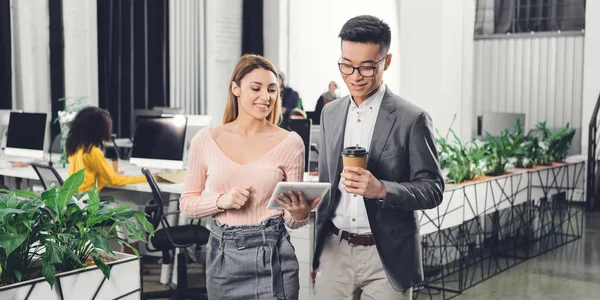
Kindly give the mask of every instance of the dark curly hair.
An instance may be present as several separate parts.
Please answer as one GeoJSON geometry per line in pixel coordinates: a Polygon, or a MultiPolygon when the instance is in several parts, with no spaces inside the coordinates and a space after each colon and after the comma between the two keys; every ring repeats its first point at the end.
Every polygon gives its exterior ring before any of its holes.
{"type": "Polygon", "coordinates": [[[86,107],[79,112],[71,123],[65,145],[65,150],[68,156],[72,155],[82,148],[87,152],[91,151],[92,147],[96,146],[102,149],[104,148],[104,142],[110,140],[112,131],[112,120],[109,112],[103,109],[96,107],[86,107]]]}

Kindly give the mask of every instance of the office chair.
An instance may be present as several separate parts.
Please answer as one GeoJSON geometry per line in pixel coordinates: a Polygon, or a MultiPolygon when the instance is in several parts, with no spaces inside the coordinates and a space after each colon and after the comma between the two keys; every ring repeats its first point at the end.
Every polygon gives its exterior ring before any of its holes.
{"type": "Polygon", "coordinates": [[[150,222],[156,229],[160,224],[163,228],[157,229],[153,238],[148,235],[149,243],[146,244],[146,250],[153,252],[161,251],[162,255],[163,265],[171,265],[171,252],[177,248],[179,249],[177,274],[178,282],[175,290],[152,292],[147,292],[143,293],[142,299],[154,299],[171,297],[177,299],[183,298],[200,299],[207,299],[206,292],[206,288],[188,288],[187,283],[186,248],[194,245],[203,245],[207,244],[210,233],[207,229],[199,224],[200,220],[194,225],[192,220],[189,225],[171,226],[165,216],[179,214],[180,211],[164,213],[164,205],[173,201],[179,201],[178,199],[174,200],[164,201],[162,194],[155,179],[148,169],[142,167],[142,172],[146,177],[152,191],[153,198],[146,206],[145,210],[149,217],[150,222]],[[150,242],[154,248],[149,247],[150,242]]]}
{"type": "MultiPolygon", "coordinates": [[[[53,184],[59,189],[64,183],[63,179],[53,166],[43,164],[35,163],[29,163],[33,168],[38,176],[41,182],[44,189],[47,189],[53,184]]],[[[100,196],[100,202],[112,201],[114,200],[114,196],[100,196]]],[[[87,201],[85,200],[82,202],[87,203],[87,201]]]]}

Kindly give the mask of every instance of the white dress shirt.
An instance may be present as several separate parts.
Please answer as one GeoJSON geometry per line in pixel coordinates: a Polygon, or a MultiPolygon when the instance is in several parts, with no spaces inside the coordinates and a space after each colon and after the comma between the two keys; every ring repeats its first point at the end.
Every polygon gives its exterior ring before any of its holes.
{"type": "MultiPolygon", "coordinates": [[[[359,106],[350,98],[350,102],[345,129],[343,147],[358,146],[362,147],[369,151],[375,125],[380,106],[386,89],[386,85],[382,84],[378,91],[370,97],[359,106]]],[[[344,188],[342,177],[338,187],[341,193],[341,199],[332,219],[333,224],[338,228],[356,234],[370,234],[371,230],[363,198],[361,196],[347,193],[344,188]]]]}

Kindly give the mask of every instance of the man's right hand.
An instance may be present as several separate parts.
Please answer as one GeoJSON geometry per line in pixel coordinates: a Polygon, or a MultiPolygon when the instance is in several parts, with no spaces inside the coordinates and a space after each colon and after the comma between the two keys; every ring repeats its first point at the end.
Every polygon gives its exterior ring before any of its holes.
{"type": "Polygon", "coordinates": [[[316,282],[316,274],[317,276],[318,269],[313,269],[311,266],[310,274],[312,285],[314,286],[316,282]]]}
{"type": "Polygon", "coordinates": [[[248,198],[250,192],[252,188],[251,186],[247,186],[243,188],[235,187],[227,193],[218,198],[217,203],[217,207],[224,210],[231,209],[239,209],[244,206],[248,198]]]}

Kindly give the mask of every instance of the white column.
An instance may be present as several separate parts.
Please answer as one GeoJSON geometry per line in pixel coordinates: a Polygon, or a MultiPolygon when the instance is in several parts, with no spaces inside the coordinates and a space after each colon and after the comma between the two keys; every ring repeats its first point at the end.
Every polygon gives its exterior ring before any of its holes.
{"type": "Polygon", "coordinates": [[[600,14],[600,1],[587,1],[586,8],[585,38],[584,47],[583,84],[582,115],[582,153],[587,154],[588,146],[588,136],[589,132],[588,128],[591,117],[600,93],[600,18],[596,17],[600,14]]]}
{"type": "Polygon", "coordinates": [[[97,1],[63,0],[64,47],[65,94],[66,98],[85,97],[85,105],[98,106],[98,77],[97,8],[97,1]]]}
{"type": "Polygon", "coordinates": [[[206,71],[207,115],[211,115],[213,125],[217,125],[221,123],[222,118],[228,93],[229,81],[232,72],[241,55],[242,25],[242,1],[234,0],[208,0],[206,8],[206,53],[205,51],[207,66],[206,71]]]}
{"type": "Polygon", "coordinates": [[[288,59],[288,12],[289,0],[264,0],[263,9],[263,13],[264,57],[273,63],[279,72],[283,72],[287,74],[289,60],[288,59]]]}
{"type": "Polygon", "coordinates": [[[425,1],[413,0],[401,0],[399,9],[400,37],[400,95],[415,103],[430,113],[435,127],[443,134],[448,130],[455,114],[457,118],[452,127],[461,140],[471,140],[474,120],[472,91],[473,87],[473,33],[475,14],[475,5],[473,0],[463,1],[459,4],[452,2],[440,0],[425,1]]]}

